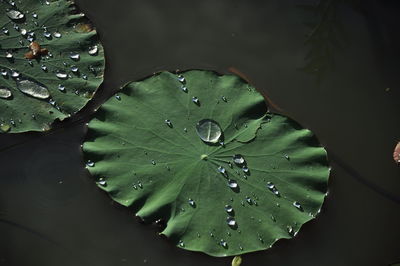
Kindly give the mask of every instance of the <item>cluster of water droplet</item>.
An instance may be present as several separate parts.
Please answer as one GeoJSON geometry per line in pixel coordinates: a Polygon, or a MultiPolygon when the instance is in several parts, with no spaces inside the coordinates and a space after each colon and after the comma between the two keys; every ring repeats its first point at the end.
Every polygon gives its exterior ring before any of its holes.
{"type": "MultiPolygon", "coordinates": [[[[40,18],[40,9],[36,12],[22,11],[17,5],[15,1],[2,1],[1,4],[8,6],[5,13],[6,17],[10,20],[0,30],[0,40],[3,41],[0,49],[0,53],[4,54],[5,63],[0,63],[0,74],[4,81],[0,87],[0,99],[9,101],[21,96],[13,89],[15,88],[24,94],[39,100],[46,100],[52,108],[56,108],[59,112],[65,112],[50,95],[54,94],[57,99],[57,92],[67,93],[67,86],[64,82],[72,78],[78,77],[82,79],[81,84],[73,83],[75,88],[70,87],[73,94],[80,95],[80,89],[87,87],[87,81],[90,74],[82,73],[87,71],[95,76],[102,71],[100,65],[90,65],[87,70],[81,71],[78,66],[81,56],[79,52],[73,51],[68,54],[62,53],[56,55],[60,58],[55,58],[51,50],[43,49],[41,54],[41,45],[46,47],[48,45],[63,37],[63,33],[57,29],[50,31],[52,27],[41,24],[46,20],[40,18]],[[46,81],[46,85],[38,81],[40,75],[34,76],[30,75],[31,69],[36,67],[45,73],[53,74],[60,82],[54,87],[47,87],[55,81],[49,76],[42,79],[46,81]],[[17,41],[17,49],[11,42],[16,39],[17,41]],[[61,59],[70,57],[69,58],[73,63],[61,59]],[[26,61],[25,65],[20,63],[26,61]],[[12,48],[7,48],[7,46],[12,46],[12,48]],[[26,55],[30,53],[29,57],[26,55]]],[[[96,56],[99,52],[99,48],[97,44],[86,48],[88,56],[96,56]]],[[[91,97],[92,93],[89,90],[81,95],[85,97],[91,97]]],[[[45,6],[52,4],[48,1],[45,1],[41,4],[45,6]]],[[[9,123],[3,120],[3,125],[9,123]]],[[[50,108],[49,113],[54,113],[50,108]]],[[[9,127],[3,126],[8,131],[9,127]]],[[[37,116],[32,114],[32,118],[37,116]]],[[[82,50],[81,47],[76,50],[82,50]]]]}

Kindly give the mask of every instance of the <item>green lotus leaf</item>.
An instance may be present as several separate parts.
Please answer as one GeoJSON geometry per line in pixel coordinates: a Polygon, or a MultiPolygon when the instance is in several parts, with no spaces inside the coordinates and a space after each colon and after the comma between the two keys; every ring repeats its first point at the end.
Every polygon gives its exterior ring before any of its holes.
{"type": "Polygon", "coordinates": [[[294,237],[304,223],[314,218],[318,214],[326,194],[329,171],[325,149],[319,145],[314,135],[287,117],[268,113],[262,96],[251,86],[235,75],[219,75],[210,71],[192,70],[178,74],[163,72],[138,82],[130,83],[100,108],[91,122],[83,148],[89,170],[100,188],[108,192],[113,200],[134,210],[136,215],[148,222],[162,220],[166,225],[162,232],[180,248],[203,252],[213,256],[230,256],[267,249],[279,239],[294,237]]]}
{"type": "Polygon", "coordinates": [[[19,132],[49,130],[52,122],[57,119],[62,120],[80,110],[91,98],[103,80],[104,68],[104,53],[96,32],[87,18],[82,14],[78,12],[76,6],[70,1],[63,0],[53,1],[26,0],[20,1],[10,1],[0,0],[0,7],[0,69],[0,132],[8,132],[15,133],[19,132]]]}

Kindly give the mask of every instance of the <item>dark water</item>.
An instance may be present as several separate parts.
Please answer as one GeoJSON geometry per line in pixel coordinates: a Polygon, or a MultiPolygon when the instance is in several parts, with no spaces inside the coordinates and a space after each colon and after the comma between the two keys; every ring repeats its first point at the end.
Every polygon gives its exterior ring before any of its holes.
{"type": "Polygon", "coordinates": [[[122,0],[116,1],[79,0],[80,7],[97,26],[106,49],[107,61],[106,80],[99,93],[86,109],[64,124],[57,124],[53,134],[46,136],[35,133],[15,135],[0,135],[0,265],[13,266],[67,266],[170,265],[177,266],[230,265],[230,258],[215,258],[178,249],[158,236],[155,228],[138,223],[129,211],[112,203],[108,196],[97,188],[84,167],[80,147],[85,131],[85,125],[92,110],[111,95],[118,87],[131,80],[139,79],[156,71],[195,68],[214,69],[225,73],[231,66],[241,71],[285,113],[315,132],[329,153],[333,170],[330,180],[330,192],[319,219],[305,225],[294,240],[280,242],[270,250],[244,255],[244,265],[294,265],[350,266],[387,265],[400,259],[400,168],[392,159],[393,148],[400,139],[400,67],[399,1],[320,1],[324,8],[319,12],[308,12],[296,5],[316,1],[248,0],[193,0],[145,1],[122,0]],[[303,23],[316,23],[319,30],[313,31],[303,23]],[[312,75],[300,70],[307,65],[312,75]]]}

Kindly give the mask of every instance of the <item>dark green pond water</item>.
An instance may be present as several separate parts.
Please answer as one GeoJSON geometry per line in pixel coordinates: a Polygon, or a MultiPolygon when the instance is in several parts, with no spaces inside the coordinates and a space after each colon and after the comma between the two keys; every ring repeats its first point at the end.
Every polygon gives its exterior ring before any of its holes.
{"type": "Polygon", "coordinates": [[[271,250],[243,255],[244,265],[295,266],[303,265],[340,266],[388,265],[400,259],[400,168],[392,159],[393,148],[400,139],[400,66],[399,1],[337,1],[320,1],[325,7],[319,12],[307,12],[297,4],[312,4],[319,1],[259,0],[185,0],[155,1],[120,0],[116,1],[78,0],[78,4],[96,25],[106,50],[107,66],[105,81],[98,94],[88,107],[64,124],[58,123],[54,134],[46,136],[36,133],[0,136],[0,265],[11,266],[121,266],[125,265],[218,266],[230,265],[231,258],[217,258],[176,248],[166,240],[158,236],[156,228],[139,223],[130,211],[112,202],[106,194],[98,189],[85,169],[80,146],[92,111],[128,81],[142,78],[160,70],[203,68],[227,72],[232,67],[240,71],[284,113],[313,131],[327,149],[332,169],[329,194],[318,219],[305,225],[295,238],[278,242],[271,250]]]}

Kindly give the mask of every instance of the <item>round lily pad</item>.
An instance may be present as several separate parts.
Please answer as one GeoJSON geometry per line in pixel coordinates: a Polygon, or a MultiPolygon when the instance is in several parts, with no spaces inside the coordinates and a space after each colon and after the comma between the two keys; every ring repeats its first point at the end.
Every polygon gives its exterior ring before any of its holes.
{"type": "Polygon", "coordinates": [[[97,34],[89,20],[83,14],[79,13],[72,1],[61,0],[55,1],[22,0],[24,1],[0,1],[0,34],[0,132],[8,132],[15,133],[29,131],[40,131],[50,129],[52,122],[57,119],[62,120],[80,110],[91,98],[103,80],[104,68],[104,57],[103,48],[99,41],[97,34]]]}
{"type": "Polygon", "coordinates": [[[304,223],[317,217],[327,191],[329,168],[325,149],[319,145],[317,139],[311,132],[285,116],[268,113],[262,96],[251,86],[235,75],[220,75],[210,71],[192,70],[178,74],[163,72],[140,81],[128,84],[114,97],[110,99],[100,108],[91,122],[83,147],[88,169],[95,179],[98,186],[109,194],[113,200],[134,210],[135,214],[148,222],[164,221],[165,227],[161,233],[165,235],[178,247],[190,250],[203,252],[213,256],[230,256],[267,249],[279,239],[294,237],[304,223]]]}

